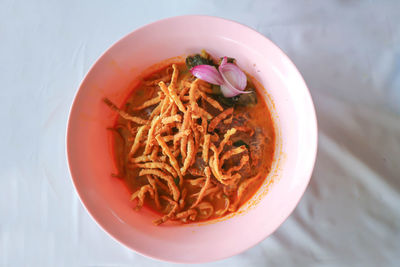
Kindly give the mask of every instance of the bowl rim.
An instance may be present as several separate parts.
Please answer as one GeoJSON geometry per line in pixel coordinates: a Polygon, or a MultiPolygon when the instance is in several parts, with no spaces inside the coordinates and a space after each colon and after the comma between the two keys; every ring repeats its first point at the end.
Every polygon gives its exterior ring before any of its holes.
{"type": "Polygon", "coordinates": [[[66,148],[65,151],[70,179],[81,203],[90,216],[100,228],[120,244],[134,252],[144,256],[148,258],[160,261],[174,263],[203,263],[221,260],[240,254],[249,249],[255,246],[272,234],[284,223],[293,212],[298,205],[304,194],[310,182],[315,165],[317,155],[318,143],[318,126],[315,108],[310,91],[303,77],[297,67],[294,63],[279,46],[274,43],[268,38],[254,29],[237,21],[216,16],[191,14],[193,15],[184,15],[169,17],[154,21],[134,29],[116,41],[103,52],[92,64],[86,73],[74,95],[72,102],[69,108],[66,126],[65,144],[66,148]],[[71,113],[75,106],[77,101],[77,97],[84,83],[86,82],[88,75],[105,55],[122,41],[128,38],[131,34],[150,26],[172,20],[187,18],[210,19],[235,24],[235,26],[242,27],[268,42],[272,46],[279,51],[288,63],[292,66],[294,71],[298,74],[305,88],[305,94],[309,101],[311,110],[312,111],[309,115],[313,125],[315,140],[310,142],[313,148],[312,153],[312,158],[308,170],[303,173],[308,177],[301,190],[298,198],[288,214],[282,217],[282,221],[272,228],[271,232],[261,236],[258,240],[252,244],[243,247],[238,251],[229,253],[204,260],[185,261],[173,260],[148,253],[147,252],[130,246],[103,226],[95,214],[91,212],[82,198],[82,193],[78,188],[74,177],[71,170],[71,160],[69,136],[70,136],[71,113]]]}

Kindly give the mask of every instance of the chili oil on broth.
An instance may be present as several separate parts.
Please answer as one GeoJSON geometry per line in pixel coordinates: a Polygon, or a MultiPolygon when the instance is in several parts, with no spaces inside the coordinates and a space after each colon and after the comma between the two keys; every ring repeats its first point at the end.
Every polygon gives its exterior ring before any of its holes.
{"type": "MultiPolygon", "coordinates": [[[[262,185],[270,170],[274,156],[275,138],[273,123],[270,112],[264,99],[259,89],[256,89],[257,103],[251,107],[240,106],[234,108],[233,116],[245,115],[249,119],[244,122],[244,125],[254,130],[255,134],[259,136],[257,144],[249,148],[258,147],[259,151],[259,157],[257,166],[251,166],[246,178],[251,177],[259,172],[261,177],[251,184],[245,192],[239,203],[238,209],[254,195],[262,185]]],[[[114,134],[114,158],[120,174],[131,192],[135,192],[148,183],[146,176],[139,176],[140,168],[128,168],[129,164],[128,155],[130,146],[132,145],[133,141],[124,142],[131,134],[130,130],[138,127],[133,123],[118,116],[114,128],[118,130],[119,134],[114,134]]],[[[132,115],[134,107],[140,106],[144,102],[157,96],[159,90],[157,82],[154,82],[154,86],[149,86],[149,81],[159,80],[172,72],[172,64],[163,67],[144,77],[142,82],[134,88],[121,108],[128,113],[132,115]]],[[[147,197],[143,205],[160,215],[168,209],[168,202],[160,201],[161,206],[161,210],[157,210],[154,200],[147,197]]],[[[206,196],[203,200],[211,203],[216,211],[224,208],[225,204],[224,198],[219,199],[215,197],[206,196]]],[[[191,76],[184,62],[179,63],[175,63],[179,70],[179,81],[184,77],[191,76]]],[[[147,118],[155,106],[151,106],[138,112],[134,112],[136,116],[143,118],[147,118]]],[[[198,187],[185,183],[188,196],[199,191],[198,187]]],[[[210,217],[205,219],[197,219],[195,222],[207,221],[223,217],[233,212],[227,212],[219,217],[214,214],[210,217]]],[[[232,143],[243,141],[243,136],[239,134],[232,137],[232,143]]],[[[192,200],[186,201],[185,210],[195,201],[195,197],[192,200]]],[[[252,82],[253,77],[249,77],[248,87],[256,88],[252,82]]],[[[183,179],[191,179],[198,178],[187,173],[183,179]]],[[[144,148],[142,146],[137,153],[141,154],[144,148]]],[[[215,114],[210,106],[207,110],[215,114]]],[[[246,143],[252,140],[245,140],[246,143]]],[[[236,164],[239,159],[236,157],[236,164]]],[[[167,83],[170,81],[163,81],[167,83]]]]}

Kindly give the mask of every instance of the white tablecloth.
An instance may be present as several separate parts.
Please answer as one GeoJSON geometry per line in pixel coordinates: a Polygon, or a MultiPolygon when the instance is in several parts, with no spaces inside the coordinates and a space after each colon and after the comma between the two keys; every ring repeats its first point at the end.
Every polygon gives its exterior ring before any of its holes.
{"type": "Polygon", "coordinates": [[[117,243],[98,227],[83,208],[71,183],[65,156],[65,132],[69,108],[79,84],[91,65],[110,45],[135,28],[162,18],[184,14],[207,14],[232,19],[254,28],[272,40],[291,57],[303,75],[312,93],[319,122],[319,149],[314,173],[307,191],[293,214],[273,235],[246,252],[225,260],[208,264],[208,266],[400,266],[400,1],[358,1],[354,0],[322,1],[303,0],[283,1],[176,1],[44,1],[0,0],[0,123],[0,266],[173,266],[140,256],[117,243]]]}

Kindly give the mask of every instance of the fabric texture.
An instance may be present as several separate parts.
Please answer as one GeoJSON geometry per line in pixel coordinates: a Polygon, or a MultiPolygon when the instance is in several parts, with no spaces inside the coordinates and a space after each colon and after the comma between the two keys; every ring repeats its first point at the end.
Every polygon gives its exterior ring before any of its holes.
{"type": "Polygon", "coordinates": [[[239,255],[204,266],[400,266],[400,1],[380,1],[334,0],[212,1],[207,0],[185,1],[76,1],[41,1],[1,0],[0,5],[0,79],[1,83],[0,180],[0,266],[175,266],[138,255],[115,241],[96,225],[82,206],[72,186],[65,157],[65,133],[69,109],[80,82],[92,64],[111,44],[138,27],[165,17],[187,14],[207,14],[231,19],[252,27],[266,36],[283,49],[298,67],[310,89],[316,108],[319,127],[319,148],[314,172],[309,186],[295,211],[273,235],[254,247],[239,255]]]}

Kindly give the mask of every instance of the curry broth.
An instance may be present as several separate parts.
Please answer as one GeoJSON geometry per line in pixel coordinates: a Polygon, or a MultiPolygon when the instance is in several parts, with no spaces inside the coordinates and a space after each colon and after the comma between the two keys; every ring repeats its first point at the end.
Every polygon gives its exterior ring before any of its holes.
{"type": "MultiPolygon", "coordinates": [[[[257,166],[252,166],[249,171],[250,175],[260,172],[262,176],[249,187],[243,196],[238,206],[239,207],[251,198],[261,186],[270,171],[274,155],[275,141],[275,136],[272,118],[264,99],[260,91],[264,88],[256,88],[257,103],[251,107],[235,107],[233,115],[247,115],[249,120],[244,123],[261,136],[259,142],[260,157],[257,166]]],[[[128,152],[127,148],[131,147],[133,142],[132,138],[127,138],[130,129],[134,124],[118,116],[114,128],[119,133],[114,135],[114,157],[119,170],[119,175],[124,180],[130,191],[135,192],[148,183],[145,176],[139,177],[139,168],[129,168],[128,152]]],[[[129,113],[133,113],[133,108],[138,106],[147,100],[157,96],[157,86],[151,87],[147,86],[145,81],[156,80],[162,78],[171,71],[171,64],[143,78],[142,82],[134,88],[124,104],[122,109],[129,113]]],[[[147,198],[144,205],[159,214],[164,213],[168,210],[168,202],[161,200],[161,210],[158,210],[153,199],[147,198]]],[[[214,206],[214,210],[224,209],[225,203],[224,197],[219,199],[211,195],[207,195],[203,200],[210,202],[214,206]]],[[[191,75],[186,66],[183,62],[176,65],[180,71],[179,78],[191,75]]],[[[135,112],[135,115],[144,118],[148,117],[154,106],[135,112]]],[[[183,185],[187,190],[187,197],[192,194],[198,192],[195,187],[189,184],[183,185]]],[[[220,217],[214,214],[206,219],[202,219],[200,214],[197,221],[211,220],[220,217]]],[[[185,204],[185,209],[190,207],[195,200],[189,198],[185,204]]],[[[248,86],[255,88],[252,82],[253,78],[248,75],[248,86]]],[[[188,173],[184,176],[184,180],[196,178],[188,173]]],[[[216,112],[211,106],[207,110],[212,114],[216,112]]],[[[239,137],[234,137],[232,142],[238,141],[239,137]]],[[[144,148],[140,148],[138,152],[140,155],[144,148]]],[[[232,212],[227,212],[224,216],[232,212]]]]}

